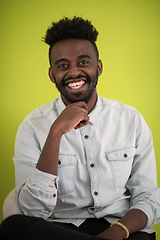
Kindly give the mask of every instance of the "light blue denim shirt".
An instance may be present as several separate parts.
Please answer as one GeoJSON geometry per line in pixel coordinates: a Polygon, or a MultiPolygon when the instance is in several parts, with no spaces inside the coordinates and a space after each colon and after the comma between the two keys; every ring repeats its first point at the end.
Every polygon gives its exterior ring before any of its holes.
{"type": "Polygon", "coordinates": [[[15,148],[15,154],[14,158],[16,175],[16,186],[18,198],[18,202],[22,212],[27,215],[41,217],[47,220],[72,223],[78,226],[85,221],[86,218],[99,218],[103,217],[110,222],[116,221],[122,217],[130,209],[140,209],[148,216],[148,222],[144,231],[152,232],[151,226],[160,223],[160,190],[157,186],[156,177],[156,165],[151,133],[146,123],[140,113],[132,107],[126,105],[120,102],[98,97],[96,105],[89,115],[90,119],[87,125],[77,130],[73,129],[62,137],[60,145],[59,159],[58,176],[53,175],[39,171],[36,167],[37,162],[52,124],[64,109],[65,106],[60,97],[53,102],[38,108],[28,115],[19,127],[16,139],[15,148]]]}

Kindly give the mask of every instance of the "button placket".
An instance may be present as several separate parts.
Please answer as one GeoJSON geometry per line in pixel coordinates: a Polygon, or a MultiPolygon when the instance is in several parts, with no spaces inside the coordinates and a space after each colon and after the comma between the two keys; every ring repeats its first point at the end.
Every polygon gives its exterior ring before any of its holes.
{"type": "MultiPolygon", "coordinates": [[[[88,129],[92,126],[87,126],[83,129],[81,129],[81,134],[84,139],[83,142],[84,142],[84,146],[86,151],[87,163],[91,181],[91,191],[94,202],[94,205],[95,207],[100,205],[101,199],[100,201],[99,186],[99,180],[97,171],[95,161],[94,150],[92,144],[90,134],[85,130],[90,130],[88,129]]],[[[94,210],[93,212],[95,212],[94,210]]]]}

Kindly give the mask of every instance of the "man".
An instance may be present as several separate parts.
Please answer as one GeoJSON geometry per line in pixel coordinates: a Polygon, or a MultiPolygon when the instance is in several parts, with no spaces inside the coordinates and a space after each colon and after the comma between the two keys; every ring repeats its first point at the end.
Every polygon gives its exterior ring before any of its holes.
{"type": "Polygon", "coordinates": [[[53,102],[37,109],[27,116],[19,128],[16,139],[14,162],[15,162],[17,198],[22,215],[11,216],[2,223],[1,229],[2,239],[80,239],[111,239],[116,240],[127,239],[155,239],[155,234],[151,226],[160,222],[160,190],[157,186],[155,160],[151,133],[142,116],[133,108],[119,102],[106,99],[98,96],[96,89],[98,78],[102,72],[102,63],[99,59],[98,51],[95,43],[98,33],[89,21],[75,17],[71,19],[65,18],[54,24],[48,29],[44,41],[50,45],[49,54],[50,65],[49,72],[49,77],[56,86],[60,93],[60,97],[53,102]]]}

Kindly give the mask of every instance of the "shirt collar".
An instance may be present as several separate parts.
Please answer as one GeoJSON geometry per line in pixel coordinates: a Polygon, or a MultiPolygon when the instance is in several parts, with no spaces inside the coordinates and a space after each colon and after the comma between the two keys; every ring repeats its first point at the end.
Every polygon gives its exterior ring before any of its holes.
{"type": "MultiPolygon", "coordinates": [[[[90,119],[89,120],[90,123],[94,125],[96,123],[98,116],[98,115],[100,108],[100,99],[98,93],[97,95],[97,101],[93,109],[89,114],[90,115],[88,115],[90,119]]],[[[58,114],[60,115],[62,111],[66,108],[66,106],[62,100],[61,95],[60,95],[57,102],[57,106],[58,114]]]]}
{"type": "Polygon", "coordinates": [[[98,114],[100,110],[100,99],[98,93],[97,96],[97,101],[93,109],[89,114],[88,117],[89,115],[90,119],[89,122],[93,124],[93,126],[96,122],[98,118],[99,114],[98,114]]]}

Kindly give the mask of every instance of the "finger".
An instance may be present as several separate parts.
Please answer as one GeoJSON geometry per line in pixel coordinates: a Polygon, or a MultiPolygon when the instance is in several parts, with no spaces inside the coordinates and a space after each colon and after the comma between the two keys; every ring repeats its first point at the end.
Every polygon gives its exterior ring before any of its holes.
{"type": "Polygon", "coordinates": [[[82,108],[79,107],[79,110],[82,114],[87,115],[88,113],[88,111],[86,109],[82,108]]]}
{"type": "Polygon", "coordinates": [[[83,127],[88,124],[89,120],[89,119],[88,115],[86,115],[83,121],[82,121],[73,129],[78,129],[82,127],[83,127]]]}

